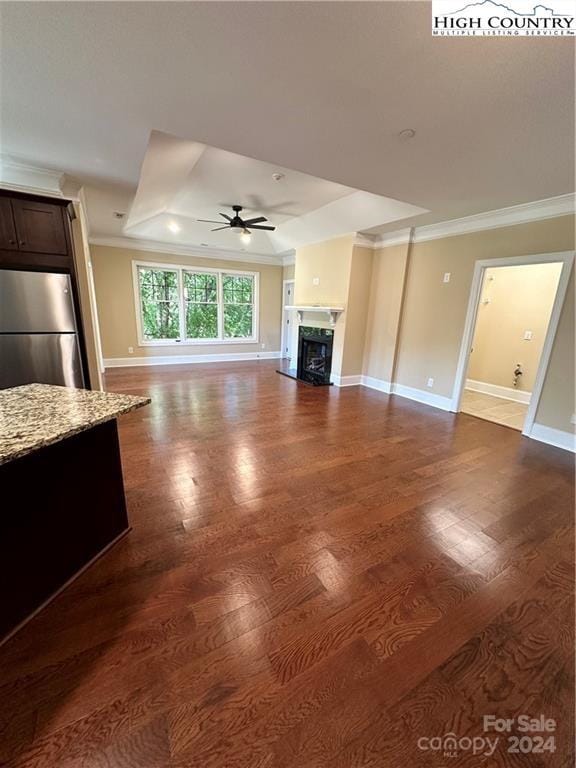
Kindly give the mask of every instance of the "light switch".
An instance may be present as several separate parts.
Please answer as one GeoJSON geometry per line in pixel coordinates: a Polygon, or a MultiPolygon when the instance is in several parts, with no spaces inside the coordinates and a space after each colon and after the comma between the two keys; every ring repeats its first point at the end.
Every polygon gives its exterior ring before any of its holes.
{"type": "Polygon", "coordinates": [[[312,281],[312,282],[314,286],[318,286],[320,282],[319,277],[314,277],[312,281]]]}
{"type": "Polygon", "coordinates": [[[446,272],[445,274],[444,272],[443,281],[445,283],[449,283],[450,281],[451,274],[450,272],[446,272]]]}
{"type": "Polygon", "coordinates": [[[434,378],[430,377],[427,381],[427,386],[430,388],[434,386],[434,378]]]}
{"type": "Polygon", "coordinates": [[[533,336],[533,332],[530,330],[526,330],[524,334],[524,340],[532,340],[533,336]]]}

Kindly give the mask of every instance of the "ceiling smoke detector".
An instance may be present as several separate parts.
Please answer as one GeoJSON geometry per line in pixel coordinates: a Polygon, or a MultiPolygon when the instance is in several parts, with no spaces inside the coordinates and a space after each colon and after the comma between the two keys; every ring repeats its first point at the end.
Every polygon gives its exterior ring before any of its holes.
{"type": "Polygon", "coordinates": [[[118,219],[122,219],[125,218],[126,214],[125,212],[113,211],[113,214],[114,218],[118,219]]]}
{"type": "Polygon", "coordinates": [[[409,140],[415,137],[416,133],[417,132],[413,129],[409,128],[401,130],[398,135],[399,135],[400,139],[405,140],[409,140]]]}
{"type": "Polygon", "coordinates": [[[276,172],[272,174],[272,179],[277,182],[281,181],[285,176],[283,173],[276,172]]]}

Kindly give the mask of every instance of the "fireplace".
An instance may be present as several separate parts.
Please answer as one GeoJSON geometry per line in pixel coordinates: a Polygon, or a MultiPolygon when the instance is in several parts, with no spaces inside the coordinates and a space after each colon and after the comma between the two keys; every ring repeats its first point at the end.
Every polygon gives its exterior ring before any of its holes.
{"type": "Polygon", "coordinates": [[[330,378],[332,357],[333,337],[334,331],[330,329],[300,326],[299,333],[297,378],[308,383],[318,386],[330,384],[330,378]]]}

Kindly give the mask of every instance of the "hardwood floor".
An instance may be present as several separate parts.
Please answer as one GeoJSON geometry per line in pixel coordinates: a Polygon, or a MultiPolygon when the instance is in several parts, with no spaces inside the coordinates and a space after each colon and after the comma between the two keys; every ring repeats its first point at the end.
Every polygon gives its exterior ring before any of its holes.
{"type": "Polygon", "coordinates": [[[0,650],[0,764],[16,768],[407,768],[423,766],[573,766],[574,640],[573,456],[522,437],[518,432],[462,414],[457,416],[363,388],[308,388],[275,373],[275,361],[262,362],[113,370],[105,378],[110,391],[150,394],[153,405],[120,419],[120,438],[132,532],[0,650]],[[483,715],[513,718],[520,714],[556,719],[555,752],[507,753],[507,734],[481,730],[483,715]],[[466,738],[501,737],[494,754],[473,753],[466,738]],[[429,739],[451,733],[461,740],[457,756],[448,756],[429,739]]]}

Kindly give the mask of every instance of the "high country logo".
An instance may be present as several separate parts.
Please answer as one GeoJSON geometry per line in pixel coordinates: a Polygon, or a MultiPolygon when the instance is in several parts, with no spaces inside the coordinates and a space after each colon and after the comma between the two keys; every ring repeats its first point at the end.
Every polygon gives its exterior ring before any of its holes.
{"type": "Polygon", "coordinates": [[[575,7],[573,0],[548,0],[546,5],[540,4],[533,5],[533,0],[511,0],[511,5],[489,0],[462,4],[462,0],[432,0],[432,34],[438,36],[574,36],[576,32],[575,7]]]}

